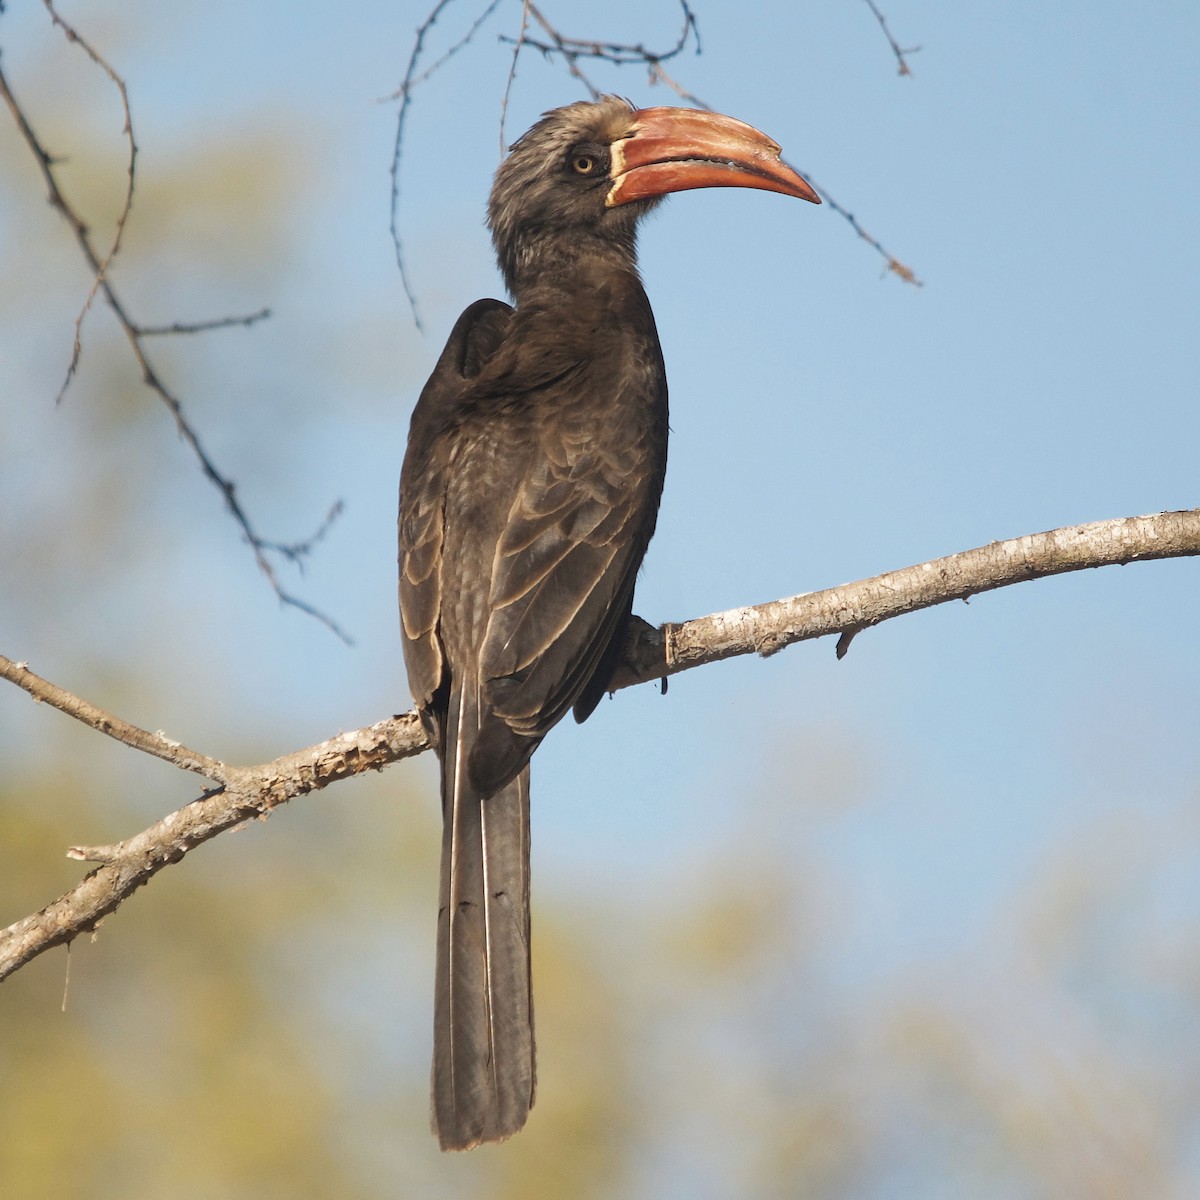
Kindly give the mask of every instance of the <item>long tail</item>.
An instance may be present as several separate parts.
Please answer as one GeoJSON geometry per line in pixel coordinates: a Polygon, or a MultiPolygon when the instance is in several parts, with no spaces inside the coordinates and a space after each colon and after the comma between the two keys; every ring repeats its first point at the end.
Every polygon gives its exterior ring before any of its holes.
{"type": "Polygon", "coordinates": [[[499,792],[484,799],[471,787],[466,765],[478,727],[471,694],[457,693],[451,701],[442,766],[443,830],[435,1003],[435,1025],[432,1079],[432,1125],[443,1150],[461,1150],[510,1136],[524,1125],[535,1096],[535,1061],[529,943],[529,767],[499,792]]]}

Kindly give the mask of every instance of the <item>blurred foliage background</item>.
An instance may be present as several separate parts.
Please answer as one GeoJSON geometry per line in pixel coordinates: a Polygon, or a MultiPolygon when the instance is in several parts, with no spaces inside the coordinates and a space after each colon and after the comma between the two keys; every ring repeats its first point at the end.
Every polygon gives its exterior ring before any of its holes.
{"type": "MultiPolygon", "coordinates": [[[[1200,755],[1190,650],[1141,649],[1195,592],[1188,563],[1130,569],[1177,581],[1160,610],[1132,591],[1125,611],[1096,604],[1108,641],[1080,628],[1102,584],[1095,578],[1032,588],[1008,627],[990,625],[982,602],[965,629],[928,613],[871,658],[858,643],[838,683],[795,654],[718,673],[710,691],[621,697],[582,732],[564,731],[535,790],[534,910],[540,1096],[528,1129],[508,1144],[452,1158],[437,1154],[426,1119],[438,816],[431,764],[416,762],[324,792],[210,845],[159,875],[88,939],[38,959],[0,987],[0,1195],[14,1200],[434,1196],[1122,1199],[1194,1196],[1200,1183],[1200,755]],[[1055,766],[1029,730],[1061,675],[1076,675],[1095,703],[1058,699],[1055,766]],[[982,751],[952,724],[959,717],[995,739],[982,751]],[[903,748],[920,721],[937,751],[903,748]],[[997,868],[990,844],[1017,845],[997,868]]],[[[164,412],[147,393],[103,304],[87,319],[80,376],[54,408],[88,276],[10,121],[0,121],[0,651],[126,718],[233,761],[258,762],[407,707],[392,601],[394,493],[409,407],[458,308],[494,288],[479,222],[507,53],[491,42],[444,87],[414,125],[408,214],[429,339],[408,322],[386,239],[387,164],[394,109],[367,104],[399,78],[419,7],[362,5],[334,31],[286,8],[130,4],[70,11],[129,78],[142,151],[136,206],[114,279],[147,323],[274,308],[271,322],[150,347],[268,536],[303,538],[338,495],[350,508],[293,587],[356,633],[352,652],[297,613],[280,613],[164,412]],[[487,107],[484,132],[464,129],[461,106],[487,107]]],[[[127,837],[196,794],[194,783],[6,690],[0,699],[0,922],[33,912],[80,878],[65,846],[127,837]]],[[[4,66],[80,209],[98,230],[111,224],[124,186],[119,114],[110,85],[52,29],[41,6],[10,2],[0,21],[4,66]]],[[[715,86],[737,55],[734,28],[715,25],[699,78],[713,102],[774,128],[770,101],[746,112],[715,86]]],[[[886,304],[833,229],[813,252],[812,278],[832,260],[868,309],[886,304]]],[[[679,16],[617,5],[609,32],[668,43],[679,16]]],[[[769,597],[734,572],[728,598],[638,604],[656,620],[769,597]]],[[[927,7],[888,14],[950,55],[959,21],[927,7]]],[[[527,115],[575,94],[526,66],[527,115]]],[[[680,574],[677,515],[645,595],[680,574]]],[[[928,555],[986,540],[952,523],[928,555]]],[[[1159,47],[1196,27],[1184,12],[1156,29],[1159,47]]],[[[1113,474],[1111,507],[1062,519],[1119,515],[1126,498],[1113,474]]],[[[1168,448],[1159,466],[1168,503],[1179,473],[1168,448]]],[[[872,214],[909,213],[900,185],[872,214]]],[[[861,110],[885,124],[890,89],[861,110]]],[[[977,18],[1014,54],[994,10],[977,18]]],[[[901,565],[901,547],[862,570],[901,565]]],[[[812,587],[843,577],[834,559],[812,587]]]]}

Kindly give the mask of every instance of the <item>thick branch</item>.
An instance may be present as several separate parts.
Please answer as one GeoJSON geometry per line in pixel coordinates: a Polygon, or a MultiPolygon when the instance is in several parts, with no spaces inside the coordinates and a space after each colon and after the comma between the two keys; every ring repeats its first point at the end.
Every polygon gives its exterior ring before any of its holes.
{"type": "Polygon", "coordinates": [[[833,588],[708,616],[642,633],[627,655],[628,666],[615,682],[616,688],[643,682],[738,655],[756,653],[767,656],[797,642],[835,634],[855,633],[891,618],[1037,578],[1093,568],[1153,560],[1200,555],[1200,513],[1199,509],[1116,519],[1068,527],[999,542],[833,588]]]}
{"type": "MultiPolygon", "coordinates": [[[[76,886],[46,908],[0,931],[0,980],[46,950],[93,930],[130,895],[166,865],[180,861],[191,849],[253,818],[265,818],[277,804],[371,769],[377,769],[428,748],[418,717],[410,713],[332,739],[257,767],[239,768],[216,764],[227,783],[179,809],[133,837],[108,847],[70,847],[68,857],[103,863],[76,886]]],[[[93,726],[124,740],[115,727],[93,726]]]]}
{"type": "MultiPolygon", "coordinates": [[[[1200,555],[1200,509],[1096,522],[1008,540],[830,589],[655,628],[635,620],[613,691],[741,654],[772,654],[793,643],[838,633],[842,652],[853,633],[906,613],[1037,578],[1101,566],[1200,555]]],[[[180,859],[193,847],[251,818],[264,817],[277,805],[332,783],[422,752],[429,746],[415,713],[403,714],[255,767],[231,767],[131,725],[33,675],[24,665],[0,657],[0,673],[33,695],[120,741],[211,779],[218,787],[126,841],[99,848],[73,847],[69,856],[103,863],[77,886],[43,910],[0,932],[0,980],[42,952],[90,930],[161,868],[180,859]]]]}

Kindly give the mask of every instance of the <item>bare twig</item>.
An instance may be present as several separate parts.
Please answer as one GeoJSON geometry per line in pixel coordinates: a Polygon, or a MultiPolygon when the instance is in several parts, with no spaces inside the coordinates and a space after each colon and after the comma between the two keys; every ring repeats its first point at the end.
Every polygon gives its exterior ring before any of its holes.
{"type": "MultiPolygon", "coordinates": [[[[658,679],[737,655],[774,653],[797,642],[839,633],[838,649],[844,654],[850,636],[899,615],[1033,579],[1100,566],[1200,555],[1200,509],[1103,521],[1007,540],[834,588],[655,628],[634,618],[613,690],[658,679]]],[[[429,746],[414,712],[391,718],[253,768],[228,766],[122,721],[30,673],[25,665],[0,658],[0,676],[118,741],[204,775],[219,786],[136,836],[108,846],[70,848],[70,856],[104,864],[51,905],[0,932],[0,980],[46,950],[86,932],[162,868],[205,841],[252,818],[266,816],[275,806],[328,784],[418,754],[429,746]]]]}
{"type": "Polygon", "coordinates": [[[912,268],[896,259],[874,236],[867,232],[854,215],[835,200],[825,188],[803,172],[800,172],[818,194],[831,211],[843,218],[860,238],[875,250],[885,261],[887,271],[893,273],[903,281],[917,287],[922,287],[923,283],[915,274],[912,268]]]}
{"type": "MultiPolygon", "coordinates": [[[[695,40],[697,55],[701,52],[699,29],[695,15],[684,0],[680,0],[684,21],[683,27],[675,45],[666,51],[655,51],[640,43],[603,42],[560,35],[544,15],[532,4],[525,5],[551,39],[553,45],[526,38],[518,39],[549,56],[557,53],[577,59],[582,57],[598,59],[617,65],[641,65],[651,67],[681,54],[690,40],[695,40]]],[[[501,41],[513,43],[514,39],[501,35],[501,41]]]]}
{"type": "Polygon", "coordinates": [[[429,32],[452,0],[437,0],[433,8],[417,29],[405,74],[401,84],[386,100],[399,102],[390,171],[391,191],[389,228],[402,285],[417,329],[423,331],[416,298],[409,275],[399,227],[400,177],[405,125],[414,89],[425,82],[469,44],[478,30],[498,7],[500,0],[491,0],[471,24],[466,33],[432,64],[418,74],[418,68],[429,32]]]}
{"type": "Polygon", "coordinates": [[[518,61],[522,48],[526,45],[528,25],[531,7],[530,0],[523,0],[521,22],[518,36],[513,43],[513,51],[509,70],[506,79],[501,102],[499,127],[500,149],[501,158],[507,150],[506,119],[511,90],[516,78],[518,61]]]}
{"type": "Polygon", "coordinates": [[[141,325],[139,331],[141,337],[176,335],[189,335],[233,327],[248,327],[270,318],[273,312],[268,308],[263,308],[254,313],[238,316],[231,316],[196,322],[174,322],[168,325],[153,326],[141,325]]]}
{"type": "Polygon", "coordinates": [[[875,17],[896,58],[898,65],[898,74],[902,76],[911,76],[912,72],[904,56],[919,52],[922,47],[918,46],[902,49],[891,33],[884,16],[873,0],[864,0],[875,17]]]}
{"type": "MultiPolygon", "coordinates": [[[[55,402],[62,400],[77,370],[82,351],[82,328],[84,320],[105,280],[107,272],[118,252],[132,207],[136,175],[137,144],[134,135],[127,88],[123,79],[97,50],[70,24],[56,10],[52,0],[42,0],[54,25],[61,29],[68,42],[79,46],[92,61],[105,72],[118,92],[124,118],[123,132],[128,144],[127,181],[122,204],[114,225],[113,240],[104,256],[95,255],[88,240],[88,259],[94,270],[93,282],[75,323],[72,354],[65,377],[55,402]]],[[[49,169],[50,163],[45,162],[44,167],[49,169]]]]}
{"type": "Polygon", "coordinates": [[[317,544],[321,541],[344,512],[344,502],[339,498],[331,507],[321,524],[310,537],[300,542],[288,543],[264,542],[264,548],[274,551],[292,562],[303,572],[305,560],[312,552],[317,544]]]}
{"type": "MultiPolygon", "coordinates": [[[[502,0],[490,0],[489,4],[474,20],[464,35],[429,66],[419,73],[406,78],[404,83],[392,93],[383,99],[387,101],[397,101],[431,78],[444,66],[470,43],[478,31],[499,5],[502,0]]],[[[427,25],[434,23],[432,18],[427,25]]],[[[410,68],[414,67],[410,60],[410,68]]]]}
{"type": "MultiPolygon", "coordinates": [[[[229,512],[241,530],[260,570],[266,577],[281,604],[295,608],[317,619],[349,645],[352,640],[331,617],[284,589],[267,554],[277,546],[266,541],[254,527],[244,507],[236,497],[234,483],[219,470],[187,418],[180,399],[169,387],[148,358],[143,343],[146,337],[163,332],[161,327],[154,327],[151,335],[130,315],[107,273],[120,235],[105,258],[95,248],[87,224],[59,186],[55,160],[38,137],[0,67],[0,91],[22,137],[37,162],[51,204],[67,222],[94,277],[94,286],[102,293],[125,336],[145,385],[156,394],[173,416],[178,432],[191,450],[205,475],[221,494],[229,512]]],[[[67,36],[95,55],[72,29],[67,36]]],[[[66,379],[69,383],[79,357],[75,353],[66,379]]],[[[257,314],[249,319],[230,318],[234,322],[248,323],[259,318],[257,314]]],[[[77,342],[81,323],[76,323],[77,342]]],[[[126,198],[132,197],[132,182],[126,198]]],[[[71,30],[55,15],[60,25],[71,30]]]]}
{"type": "Polygon", "coordinates": [[[530,3],[528,7],[531,14],[555,44],[551,46],[539,42],[536,47],[541,49],[544,55],[551,56],[556,52],[560,54],[568,70],[587,90],[593,100],[599,99],[601,91],[582,70],[577,63],[581,53],[571,48],[568,43],[546,19],[537,7],[530,3]]]}
{"type": "Polygon", "coordinates": [[[409,278],[398,221],[400,194],[400,171],[405,125],[412,98],[418,64],[422,56],[426,35],[452,0],[438,0],[433,9],[418,28],[402,84],[393,97],[400,100],[397,117],[390,174],[391,178],[390,231],[401,281],[417,329],[423,331],[416,297],[409,278]]]}
{"type": "Polygon", "coordinates": [[[693,106],[710,112],[714,111],[711,105],[686,89],[667,72],[659,62],[651,65],[649,81],[652,85],[662,83],[666,85],[682,99],[693,106]]]}

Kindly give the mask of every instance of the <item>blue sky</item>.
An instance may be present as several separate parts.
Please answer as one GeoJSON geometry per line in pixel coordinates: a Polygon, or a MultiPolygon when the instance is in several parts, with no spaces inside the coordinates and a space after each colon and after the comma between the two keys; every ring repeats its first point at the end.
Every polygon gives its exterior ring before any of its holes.
{"type": "MultiPolygon", "coordinates": [[[[643,229],[641,261],[669,365],[673,435],[666,499],[634,606],[649,621],[678,619],[828,586],[1025,532],[1198,504],[1197,348],[1200,16],[1192,3],[894,4],[884,9],[900,42],[922,44],[902,79],[865,5],[697,6],[705,53],[673,61],[675,76],[714,107],[757,124],[925,282],[904,286],[835,214],[765,194],[727,190],[676,196],[643,229]]],[[[81,566],[80,595],[99,589],[65,636],[22,588],[0,592],[0,651],[105,704],[105,664],[137,661],[160,683],[154,711],[123,714],[215,755],[261,760],[408,707],[394,612],[394,496],[409,410],[457,313],[477,296],[501,294],[481,214],[498,153],[498,105],[509,63],[495,36],[515,26],[509,5],[413,101],[400,216],[426,334],[413,330],[387,238],[392,104],[422,6],[361,2],[329,9],[272,3],[70,9],[117,51],[131,89],[147,195],[159,165],[186,163],[190,146],[235,144],[252,130],[280,152],[288,213],[269,252],[286,290],[264,294],[250,253],[239,280],[185,260],[129,283],[166,320],[273,307],[270,325],[168,353],[186,375],[189,410],[270,536],[302,537],[337,496],[347,511],[295,589],[353,632],[350,651],[298,613],[280,611],[161,413],[155,503],[122,582],[81,566]]],[[[1200,889],[1200,853],[1187,811],[1200,797],[1200,640],[1195,635],[1196,564],[1185,561],[1110,569],[1022,586],[896,621],[862,635],[839,664],[831,640],[697,671],[605,702],[587,726],[558,729],[535,759],[535,880],[649,896],[730,842],[754,865],[756,823],[821,871],[838,902],[820,966],[839,987],[874,986],[931,962],[970,977],[1003,969],[1022,906],[1064,863],[1101,859],[1137,829],[1126,922],[1145,940],[1193,928],[1200,889]],[[1157,863],[1185,857],[1156,891],[1157,863]]],[[[77,399],[52,409],[82,282],[64,245],[44,307],[0,329],[0,530],[39,519],[61,474],[80,462],[77,399]]],[[[71,109],[49,86],[62,52],[38,5],[13,5],[0,21],[7,70],[47,125],[71,109]]],[[[672,4],[555,7],[563,32],[670,45],[680,24],[672,4]]],[[[524,56],[507,116],[509,137],[580,90],[559,68],[524,56]]],[[[120,165],[119,118],[106,92],[70,68],[90,105],[95,155],[120,165]]],[[[47,718],[16,694],[0,695],[0,743],[41,739],[47,718]]],[[[594,72],[598,84],[645,104],[671,101],[634,68],[594,72]]],[[[431,36],[432,57],[459,36],[473,11],[451,7],[431,36]]],[[[6,190],[38,191],[6,131],[6,190]]],[[[98,476],[131,468],[115,447],[83,459],[98,476]]],[[[16,234],[0,213],[0,247],[16,254],[16,234]]],[[[188,796],[147,796],[149,816],[188,796]]],[[[433,780],[428,762],[388,773],[433,780]]]]}

